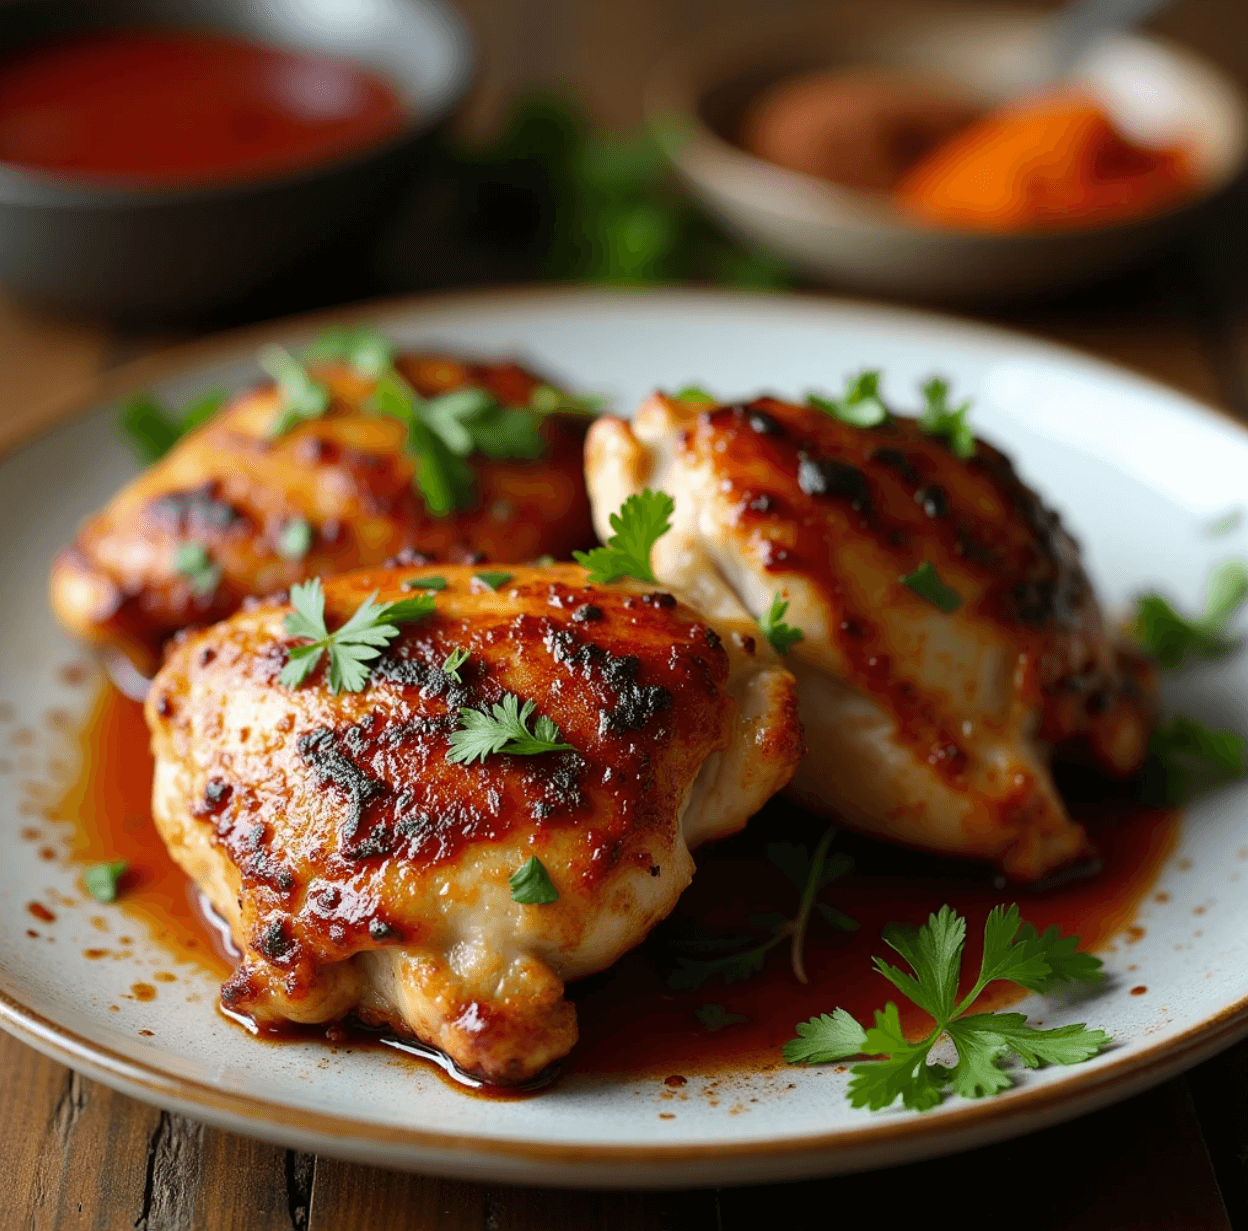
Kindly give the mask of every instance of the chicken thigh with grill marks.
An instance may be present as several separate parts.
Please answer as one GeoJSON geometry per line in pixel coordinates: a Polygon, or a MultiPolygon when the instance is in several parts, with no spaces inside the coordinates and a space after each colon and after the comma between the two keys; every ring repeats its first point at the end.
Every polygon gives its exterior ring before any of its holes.
{"type": "MultiPolygon", "coordinates": [[[[399,420],[367,412],[375,382],[342,363],[312,363],[309,370],[331,395],[327,411],[271,438],[281,414],[281,396],[273,383],[240,395],[204,426],[188,435],[83,526],[74,544],[58,556],[51,575],[51,604],[66,628],[109,653],[125,655],[144,676],[155,672],[164,640],[183,626],[209,624],[234,612],[246,596],[268,594],[307,577],[375,565],[406,551],[432,559],[530,561],[546,554],[561,559],[594,541],[581,464],[587,417],[560,413],[542,416],[539,428],[545,454],[532,460],[471,456],[475,488],[471,505],[441,517],[429,512],[413,482],[419,462],[406,450],[407,426],[399,420]],[[204,553],[199,571],[180,569],[179,551],[189,546],[204,553]],[[283,536],[301,521],[308,539],[292,551],[283,536]]],[[[395,368],[425,398],[472,386],[483,388],[504,406],[528,407],[539,380],[515,365],[478,365],[440,357],[412,355],[398,357],[395,368]]]]}
{"type": "Polygon", "coordinates": [[[293,643],[283,624],[292,608],[280,600],[257,602],[212,629],[180,634],[150,691],[146,709],[156,763],[152,813],[171,854],[227,920],[245,957],[222,991],[224,1007],[261,1025],[332,1022],[350,1013],[439,1047],[463,1070],[494,1083],[524,1083],[570,1049],[578,1036],[574,1008],[563,996],[565,982],[603,969],[636,944],[672,909],[693,873],[690,847],[737,831],[765,800],[788,781],[803,752],[793,679],[749,621],[706,617],[640,582],[590,585],[585,569],[569,565],[516,569],[493,589],[464,565],[349,573],[326,581],[326,625],[334,630],[374,591],[383,604],[412,596],[412,579],[440,576],[435,612],[403,627],[375,663],[363,691],[331,693],[322,663],[299,688],[278,680],[293,643]],[[462,708],[488,709],[509,695],[537,705],[529,724],[549,718],[569,749],[523,755],[494,752],[474,764],[447,757],[462,708]],[[539,860],[559,898],[543,905],[518,902],[508,882],[533,856],[539,860]],[[460,667],[446,661],[457,646],[468,654],[460,667]]]}
{"type": "Polygon", "coordinates": [[[981,442],[965,461],[915,420],[891,416],[878,426],[860,429],[816,408],[765,398],[743,405],[715,405],[654,395],[629,423],[607,418],[593,424],[587,444],[587,480],[600,533],[626,496],[649,485],[675,497],[674,528],[654,548],[654,572],[713,619],[745,614],[764,620],[776,594],[790,603],[783,619],[804,634],[784,659],[797,677],[809,751],[790,788],[797,800],[879,837],[943,853],[993,861],[1012,879],[1031,882],[1092,851],[1085,830],[1071,820],[1049,772],[1050,749],[1059,744],[1119,777],[1138,770],[1146,754],[1151,718],[1149,669],[1123,658],[1108,634],[1075,544],[997,450],[981,442]]]}

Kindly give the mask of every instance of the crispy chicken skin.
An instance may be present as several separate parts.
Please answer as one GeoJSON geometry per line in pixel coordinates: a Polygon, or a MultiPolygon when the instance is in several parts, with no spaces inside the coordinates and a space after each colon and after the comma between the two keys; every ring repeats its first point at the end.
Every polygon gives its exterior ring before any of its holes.
{"type": "MultiPolygon", "coordinates": [[[[542,425],[548,455],[537,461],[473,460],[479,496],[475,507],[440,519],[428,513],[413,486],[414,461],[404,452],[405,428],[398,420],[363,413],[372,385],[341,364],[324,364],[311,369],[331,390],[333,401],[325,417],[304,423],[273,442],[266,435],[278,411],[278,395],[272,384],[242,394],[205,426],[189,435],[82,527],[75,543],[58,555],[51,576],[51,605],[66,628],[98,647],[125,654],[144,676],[155,672],[164,640],[184,626],[209,624],[234,612],[246,596],[268,594],[310,576],[380,564],[406,550],[434,559],[520,562],[546,555],[563,558],[594,541],[581,466],[586,419],[576,416],[549,416],[542,425]],[[213,592],[200,595],[175,566],[176,551],[182,543],[200,543],[222,571],[213,592]],[[294,518],[303,518],[315,531],[311,550],[300,560],[285,559],[278,550],[282,530],[294,518]]],[[[438,357],[406,356],[396,366],[419,393],[428,397],[467,385],[483,385],[508,405],[527,405],[537,379],[515,365],[481,366],[438,357]]]]}
{"type": "Polygon", "coordinates": [[[638,943],[672,908],[694,872],[689,848],[740,829],[759,806],[790,779],[803,751],[793,678],[749,622],[705,618],[669,595],[638,584],[590,585],[580,567],[518,568],[496,594],[474,578],[470,566],[357,571],[325,584],[327,625],[335,628],[374,590],[384,602],[409,596],[400,581],[435,572],[448,580],[433,615],[403,628],[361,693],[330,694],[322,665],[295,691],[277,681],[287,655],[283,601],[257,602],[213,628],[179,635],[150,691],[146,711],[156,758],[153,816],[172,855],[228,921],[245,959],[221,991],[224,1006],[261,1024],[330,1022],[351,1013],[441,1048],[461,1069],[494,1083],[523,1083],[569,1051],[577,1039],[575,1009],[563,996],[564,982],[601,970],[638,943]],[[534,701],[576,751],[525,756],[496,754],[469,766],[446,760],[459,709],[496,704],[506,691],[534,701]],[[532,855],[540,858],[560,896],[552,905],[515,903],[507,881],[532,855]],[[472,652],[457,681],[440,667],[456,645],[472,652]]]}
{"type": "Polygon", "coordinates": [[[1059,745],[1119,776],[1135,772],[1146,754],[1151,718],[1149,669],[1121,658],[1106,630],[1075,544],[998,451],[983,442],[966,462],[908,418],[861,430],[816,409],[766,398],[744,405],[714,407],[654,395],[630,422],[601,418],[587,441],[587,479],[600,532],[626,496],[649,485],[676,497],[674,528],[654,548],[654,573],[714,619],[733,614],[763,617],[777,592],[790,600],[784,620],[805,634],[784,660],[797,676],[809,751],[790,788],[797,800],[876,836],[948,854],[993,861],[1012,879],[1032,882],[1091,851],[1085,830],[1071,820],[1049,773],[1050,749],[1059,745]],[[959,610],[947,615],[899,580],[927,562],[962,599],[959,610]]]}

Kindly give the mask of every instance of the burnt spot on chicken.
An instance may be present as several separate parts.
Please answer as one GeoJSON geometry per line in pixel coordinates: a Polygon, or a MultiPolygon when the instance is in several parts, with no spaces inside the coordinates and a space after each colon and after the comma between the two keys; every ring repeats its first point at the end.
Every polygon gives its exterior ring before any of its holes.
{"type": "Polygon", "coordinates": [[[927,517],[935,519],[946,516],[949,511],[949,504],[947,495],[944,488],[935,484],[930,484],[920,487],[915,493],[914,498],[923,510],[927,517]]]}
{"type": "MultiPolygon", "coordinates": [[[[466,683],[435,665],[414,656],[412,645],[397,641],[373,665],[374,678],[404,687],[419,690],[421,698],[445,698],[449,710],[455,711],[469,704],[470,690],[466,683]]],[[[471,661],[459,669],[461,674],[478,670],[471,661]]]]}
{"type": "Polygon", "coordinates": [[[151,502],[147,508],[154,519],[183,535],[225,530],[243,520],[243,515],[229,503],[220,498],[220,485],[215,481],[193,489],[166,493],[151,502]]]}
{"type": "Polygon", "coordinates": [[[799,488],[808,496],[847,500],[855,511],[869,512],[871,508],[870,488],[863,472],[856,466],[836,459],[814,456],[800,453],[797,478],[799,488]]]}
{"type": "MultiPolygon", "coordinates": [[[[330,728],[320,728],[298,738],[297,747],[301,758],[311,768],[316,786],[320,789],[332,786],[343,792],[348,802],[348,817],[340,827],[340,844],[346,855],[359,830],[365,810],[372,803],[390,791],[388,784],[366,772],[341,750],[339,737],[330,728]]],[[[341,742],[360,744],[362,737],[359,725],[348,729],[341,742]]]]}
{"type": "Polygon", "coordinates": [[[747,413],[747,422],[751,430],[758,435],[767,436],[783,436],[785,432],[783,427],[777,419],[763,411],[753,410],[747,413]]]}
{"type": "Polygon", "coordinates": [[[580,623],[601,621],[605,616],[602,608],[590,603],[586,603],[572,611],[571,619],[580,623]]]}
{"type": "Polygon", "coordinates": [[[618,734],[630,730],[642,730],[655,715],[668,709],[672,703],[672,693],[662,685],[644,685],[637,679],[642,664],[637,657],[616,655],[591,642],[578,642],[568,629],[553,629],[547,634],[546,644],[555,662],[576,669],[586,681],[600,680],[614,696],[614,703],[606,705],[599,711],[599,734],[618,734]]]}
{"type": "Polygon", "coordinates": [[[581,786],[581,776],[585,768],[585,760],[575,751],[545,756],[540,762],[530,761],[522,771],[522,780],[529,789],[528,793],[532,799],[529,815],[536,821],[545,821],[559,814],[570,813],[589,806],[581,786]]]}
{"type": "Polygon", "coordinates": [[[913,465],[903,452],[897,449],[888,447],[882,447],[874,450],[870,455],[870,460],[882,464],[895,472],[908,484],[914,484],[918,482],[918,475],[913,465]]]}
{"type": "Polygon", "coordinates": [[[211,815],[221,812],[227,805],[233,793],[233,785],[218,777],[211,777],[206,784],[202,802],[196,805],[195,811],[199,815],[211,815]]]}

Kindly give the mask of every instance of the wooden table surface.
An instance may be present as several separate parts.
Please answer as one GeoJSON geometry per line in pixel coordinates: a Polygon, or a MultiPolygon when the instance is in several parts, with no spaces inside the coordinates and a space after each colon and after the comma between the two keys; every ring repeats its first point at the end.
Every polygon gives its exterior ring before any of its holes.
{"type": "MultiPolygon", "coordinates": [[[[1080,1230],[1248,1228],[1248,1042],[1156,1090],[1066,1125],[968,1154],[884,1172],[783,1186],[653,1193],[579,1192],[480,1185],[386,1172],[279,1148],[217,1130],[123,1097],[0,1034],[0,1229],[188,1231],[564,1231],[583,1228],[710,1231],[854,1220],[887,1227],[933,1220],[937,1210],[971,1228],[992,1225],[1080,1230]]],[[[1215,218],[1190,242],[1145,270],[1049,304],[977,314],[1070,343],[1181,388],[1248,423],[1248,315],[1239,286],[1248,286],[1248,208],[1242,201],[1215,218]]],[[[462,0],[484,53],[486,71],[470,115],[484,124],[510,94],[544,76],[577,87],[599,120],[616,126],[635,121],[638,68],[672,34],[694,29],[710,10],[700,3],[637,3],[462,0]]],[[[0,300],[0,451],[31,432],[110,367],[170,339],[54,317],[0,300]]],[[[1233,18],[1238,0],[1196,0],[1186,7],[1192,39],[1226,59],[1220,16],[1233,18]]],[[[725,0],[724,11],[757,11],[761,3],[725,0]]]]}

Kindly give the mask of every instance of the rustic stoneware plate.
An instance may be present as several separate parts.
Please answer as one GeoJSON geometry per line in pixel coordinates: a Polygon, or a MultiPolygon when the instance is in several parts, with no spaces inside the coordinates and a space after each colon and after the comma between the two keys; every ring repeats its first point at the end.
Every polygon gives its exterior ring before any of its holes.
{"type": "MultiPolygon", "coordinates": [[[[1021,1073],[1015,1090],[974,1104],[953,1099],[929,1114],[854,1111],[844,1098],[846,1074],[785,1068],[702,1083],[694,1073],[678,1098],[660,1079],[571,1075],[539,1097],[501,1102],[463,1096],[423,1064],[387,1062],[387,1054],[304,1043],[261,1045],[214,1011],[215,987],[208,974],[183,963],[152,1000],[133,997],[129,988],[171,965],[169,953],[135,921],[109,926],[134,932],[125,960],[86,961],[103,907],[84,898],[75,868],[29,837],[42,824],[45,845],[62,839],[38,814],[72,774],[72,719],[86,712],[89,690],[69,667],[84,657],[48,615],[45,593],[48,562],[82,519],[137,469],[115,429],[116,395],[142,384],[173,400],[258,378],[252,357],[261,336],[299,346],[319,323],[303,320],[197,346],[114,378],[95,403],[0,464],[0,772],[0,1013],[0,1024],[38,1049],[128,1094],[244,1133],[372,1163],[505,1182],[578,1185],[653,1186],[776,1180],[901,1162],[1023,1133],[1129,1095],[1195,1063],[1248,1032],[1248,782],[1207,795],[1187,812],[1178,843],[1136,920],[1145,935],[1107,948],[1108,985],[1090,998],[1043,1001],[1045,1025],[1085,1019],[1113,1033],[1114,1046],[1089,1064],[1021,1073]],[[31,918],[31,901],[51,909],[55,923],[31,918]]],[[[385,304],[352,313],[406,342],[529,360],[573,386],[609,394],[615,407],[629,408],[654,387],[700,382],[723,397],[832,388],[865,365],[885,370],[884,393],[901,408],[913,407],[917,381],[939,371],[973,398],[978,432],[1006,448],[1076,532],[1106,605],[1120,605],[1143,586],[1159,585],[1194,605],[1213,561],[1248,551],[1248,530],[1209,538],[1207,524],[1247,499],[1248,433],[1177,393],[1080,355],[1016,335],[931,315],[831,301],[706,293],[498,292],[385,304]]],[[[1240,655],[1169,681],[1167,700],[1212,723],[1248,730],[1248,657],[1240,655]]]]}

